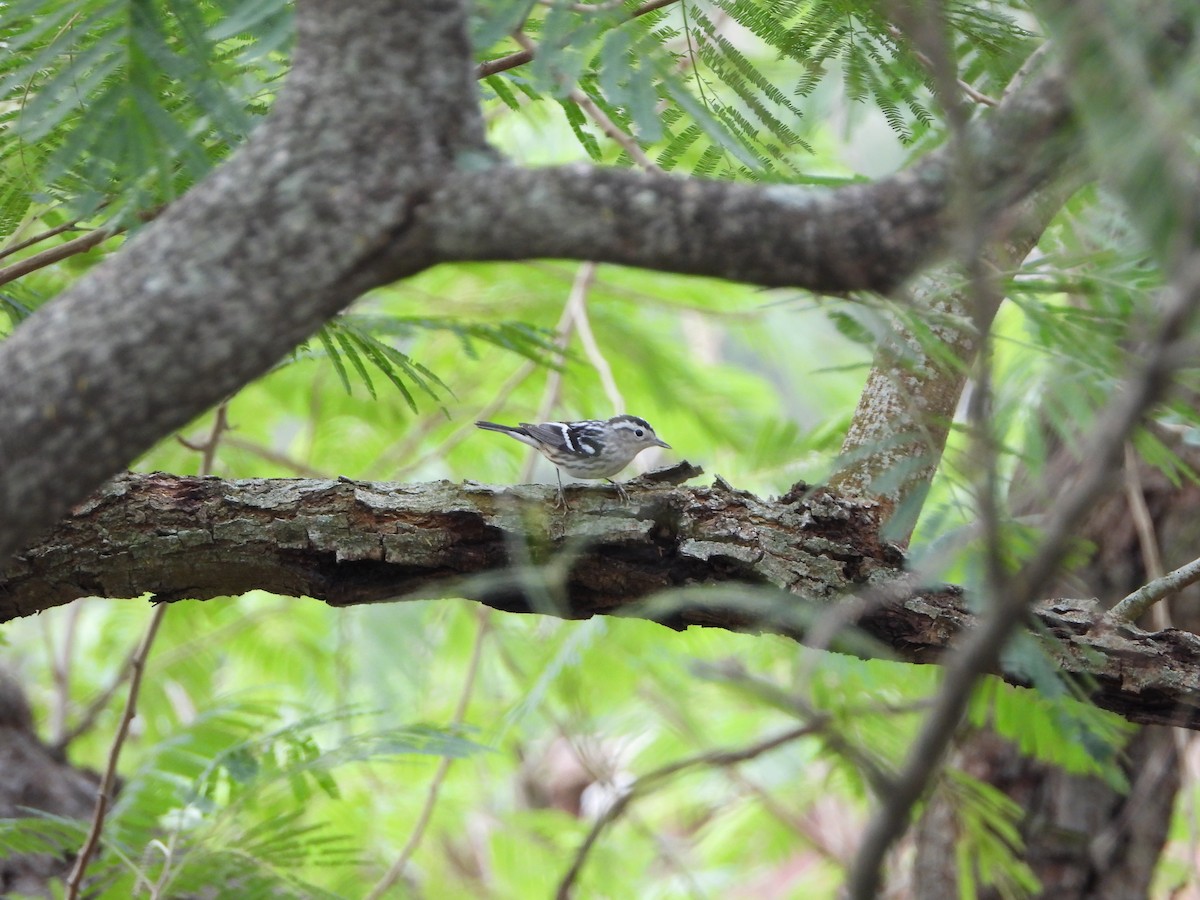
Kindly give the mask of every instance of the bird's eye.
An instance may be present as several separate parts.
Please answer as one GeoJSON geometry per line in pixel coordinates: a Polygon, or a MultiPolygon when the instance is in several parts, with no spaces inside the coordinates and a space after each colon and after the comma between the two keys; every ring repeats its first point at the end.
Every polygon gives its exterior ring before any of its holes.
{"type": "Polygon", "coordinates": [[[635,431],[635,435],[640,438],[644,436],[645,432],[641,429],[636,429],[635,431]]]}

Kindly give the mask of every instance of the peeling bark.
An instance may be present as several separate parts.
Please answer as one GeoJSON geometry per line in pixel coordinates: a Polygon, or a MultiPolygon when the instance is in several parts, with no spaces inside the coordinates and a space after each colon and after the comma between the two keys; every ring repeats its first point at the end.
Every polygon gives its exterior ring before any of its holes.
{"type": "MultiPolygon", "coordinates": [[[[215,598],[257,589],[317,598],[335,606],[420,598],[466,597],[506,612],[534,612],[576,620],[599,614],[641,617],[678,629],[696,625],[781,634],[801,641],[820,630],[823,615],[845,615],[846,597],[863,598],[857,627],[879,645],[844,644],[856,653],[935,663],[963,630],[976,625],[961,590],[953,586],[920,587],[904,572],[901,552],[880,540],[877,506],[799,484],[783,497],[769,502],[718,480],[710,487],[680,487],[669,483],[700,473],[685,464],[630,482],[631,503],[623,506],[607,487],[569,487],[570,511],[555,510],[552,489],[532,484],[505,488],[469,483],[397,484],[326,480],[268,479],[237,481],[158,474],[121,475],[0,572],[0,621],[28,615],[89,595],[124,599],[150,592],[160,601],[215,598]]],[[[1154,633],[1106,624],[1092,600],[1048,600],[1033,608],[1034,630],[1063,671],[1078,676],[1097,704],[1138,722],[1200,727],[1200,637],[1172,629],[1154,633]]],[[[1027,683],[1021,672],[1003,671],[1010,683],[1027,683]]]]}

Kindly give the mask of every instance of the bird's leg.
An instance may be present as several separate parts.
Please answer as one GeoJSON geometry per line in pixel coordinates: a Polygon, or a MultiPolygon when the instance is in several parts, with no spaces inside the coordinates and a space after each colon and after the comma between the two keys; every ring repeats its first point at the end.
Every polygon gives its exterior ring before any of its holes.
{"type": "Polygon", "coordinates": [[[560,506],[566,511],[570,510],[569,504],[567,502],[561,478],[561,472],[556,468],[556,475],[558,479],[558,490],[555,508],[559,508],[560,506]]]}
{"type": "Polygon", "coordinates": [[[629,497],[623,485],[608,478],[604,479],[614,486],[622,503],[629,504],[629,497]]]}

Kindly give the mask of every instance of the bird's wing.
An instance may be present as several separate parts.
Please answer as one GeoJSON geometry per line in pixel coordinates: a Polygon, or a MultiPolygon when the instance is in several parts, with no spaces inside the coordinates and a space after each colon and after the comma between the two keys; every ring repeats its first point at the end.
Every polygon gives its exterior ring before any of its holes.
{"type": "Polygon", "coordinates": [[[578,453],[580,449],[572,435],[570,427],[564,423],[545,423],[539,424],[521,423],[522,430],[539,442],[557,450],[578,453]]]}

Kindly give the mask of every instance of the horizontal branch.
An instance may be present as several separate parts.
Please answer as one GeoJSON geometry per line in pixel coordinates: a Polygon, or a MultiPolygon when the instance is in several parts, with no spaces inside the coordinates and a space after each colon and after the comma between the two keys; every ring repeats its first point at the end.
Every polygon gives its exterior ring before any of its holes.
{"type": "MultiPolygon", "coordinates": [[[[524,169],[479,159],[446,177],[425,211],[437,257],[447,260],[554,258],[584,259],[761,284],[837,292],[865,289],[887,292],[940,256],[955,228],[956,168],[950,148],[942,148],[891,178],[834,189],[787,184],[755,185],[582,165],[524,169]]],[[[971,127],[974,195],[969,199],[982,221],[993,220],[1002,229],[1005,211],[1060,174],[1066,161],[1078,153],[1077,133],[1061,75],[1052,68],[1019,88],[971,127]]]]}
{"type": "MultiPolygon", "coordinates": [[[[781,634],[800,640],[823,629],[825,611],[843,610],[849,596],[873,598],[856,624],[873,642],[843,643],[862,655],[882,655],[920,663],[937,662],[959,634],[977,624],[957,587],[913,587],[898,550],[880,541],[874,505],[799,485],[778,501],[765,501],[718,480],[710,487],[681,487],[670,483],[699,473],[687,464],[629,482],[631,502],[623,506],[608,487],[568,487],[571,510],[555,509],[552,489],[532,484],[505,488],[469,483],[396,484],[294,479],[228,480],[162,475],[124,475],[112,481],[0,574],[0,621],[33,614],[86,595],[125,599],[152,592],[158,600],[205,599],[263,589],[286,595],[315,597],[335,606],[418,598],[467,597],[502,611],[579,619],[601,614],[641,617],[681,630],[692,625],[781,634]]],[[[1174,629],[1153,634],[1107,623],[1091,601],[1054,600],[1034,607],[1035,629],[1062,671],[1076,675],[1097,704],[1138,722],[1181,725],[1200,730],[1200,638],[1174,629]]],[[[1000,672],[1012,683],[1026,683],[1020,672],[1000,672]]]]}

